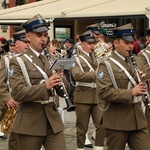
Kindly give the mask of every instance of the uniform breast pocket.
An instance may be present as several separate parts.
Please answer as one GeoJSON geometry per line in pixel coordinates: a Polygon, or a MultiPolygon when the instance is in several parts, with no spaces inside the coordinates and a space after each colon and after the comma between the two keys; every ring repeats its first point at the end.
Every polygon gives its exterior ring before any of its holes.
{"type": "Polygon", "coordinates": [[[41,83],[40,82],[43,78],[41,74],[38,70],[34,69],[30,69],[29,71],[28,69],[28,73],[30,80],[31,84],[34,85],[41,83]]]}
{"type": "Polygon", "coordinates": [[[114,74],[118,87],[122,88],[126,88],[129,81],[128,77],[127,76],[122,69],[117,69],[119,70],[115,70],[114,73],[114,74]]]}
{"type": "Polygon", "coordinates": [[[82,63],[83,70],[86,72],[87,71],[89,71],[89,67],[88,66],[86,63],[82,63]]]}

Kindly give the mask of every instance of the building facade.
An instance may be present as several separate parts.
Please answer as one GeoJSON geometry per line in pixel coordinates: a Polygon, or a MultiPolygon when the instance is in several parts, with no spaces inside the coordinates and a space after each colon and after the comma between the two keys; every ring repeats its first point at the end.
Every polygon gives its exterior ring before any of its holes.
{"type": "MultiPolygon", "coordinates": [[[[0,10],[9,8],[18,6],[34,2],[39,1],[41,0],[0,0],[0,10]]],[[[7,40],[8,39],[12,38],[12,34],[14,33],[12,26],[4,25],[0,25],[0,36],[4,36],[7,40]]]]}

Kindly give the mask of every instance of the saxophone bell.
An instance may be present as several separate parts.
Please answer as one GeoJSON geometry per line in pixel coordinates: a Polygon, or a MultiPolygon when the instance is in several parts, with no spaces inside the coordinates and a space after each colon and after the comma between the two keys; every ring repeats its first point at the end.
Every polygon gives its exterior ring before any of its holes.
{"type": "Polygon", "coordinates": [[[4,117],[1,122],[1,131],[5,133],[10,133],[12,129],[13,124],[16,114],[17,107],[13,107],[15,108],[8,108],[4,116],[4,117]]]}

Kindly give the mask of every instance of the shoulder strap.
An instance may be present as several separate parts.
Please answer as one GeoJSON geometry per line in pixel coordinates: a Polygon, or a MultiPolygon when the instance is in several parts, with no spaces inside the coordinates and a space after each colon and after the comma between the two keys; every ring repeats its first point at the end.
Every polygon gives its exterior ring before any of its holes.
{"type": "Polygon", "coordinates": [[[83,67],[82,67],[79,59],[76,55],[75,58],[77,64],[78,64],[82,72],[84,73],[83,67]]]}
{"type": "Polygon", "coordinates": [[[138,85],[137,84],[135,80],[134,79],[130,74],[119,62],[114,59],[115,58],[110,57],[110,58],[116,65],[122,69],[127,76],[134,86],[138,85]]]}
{"type": "MultiPolygon", "coordinates": [[[[142,53],[145,57],[148,64],[150,67],[150,61],[147,55],[143,50],[142,53]]],[[[145,51],[149,53],[149,51],[147,50],[145,51]]]]}
{"type": "Polygon", "coordinates": [[[83,59],[86,63],[90,69],[90,72],[94,71],[94,70],[87,60],[82,56],[80,54],[79,57],[83,59]]]}
{"type": "Polygon", "coordinates": [[[21,68],[23,74],[25,78],[27,84],[30,85],[31,85],[31,84],[27,70],[27,69],[23,61],[20,57],[16,57],[16,59],[18,62],[21,68]]]}
{"type": "Polygon", "coordinates": [[[107,61],[105,61],[106,67],[107,69],[113,84],[114,88],[117,89],[118,89],[118,88],[114,75],[112,68],[109,62],[107,61]]]}
{"type": "Polygon", "coordinates": [[[39,71],[45,80],[48,80],[48,76],[47,75],[39,66],[35,64],[31,58],[26,54],[23,55],[27,58],[27,60],[33,64],[39,71]]]}

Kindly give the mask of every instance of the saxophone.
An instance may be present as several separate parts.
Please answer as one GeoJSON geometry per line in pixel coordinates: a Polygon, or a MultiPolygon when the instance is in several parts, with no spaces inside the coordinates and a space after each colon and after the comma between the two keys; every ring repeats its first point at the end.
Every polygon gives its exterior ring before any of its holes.
{"type": "Polygon", "coordinates": [[[99,40],[96,44],[95,46],[94,53],[99,63],[102,61],[107,59],[111,54],[110,46],[106,43],[104,42],[100,39],[99,40]]]}
{"type": "Polygon", "coordinates": [[[16,114],[17,107],[13,108],[8,108],[1,122],[1,131],[5,133],[10,133],[12,129],[13,124],[16,114]]]}

